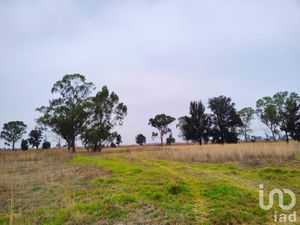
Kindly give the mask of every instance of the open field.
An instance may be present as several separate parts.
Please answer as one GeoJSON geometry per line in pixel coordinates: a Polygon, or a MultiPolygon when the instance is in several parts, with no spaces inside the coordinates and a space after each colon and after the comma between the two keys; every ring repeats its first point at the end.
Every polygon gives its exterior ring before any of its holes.
{"type": "MultiPolygon", "coordinates": [[[[253,143],[233,145],[205,145],[201,147],[197,145],[183,145],[164,147],[149,146],[139,147],[126,147],[114,149],[106,149],[101,153],[92,154],[81,151],[73,155],[65,150],[36,151],[32,150],[25,152],[0,152],[0,224],[107,224],[274,224],[272,217],[273,210],[265,211],[260,209],[258,202],[258,185],[264,183],[266,191],[276,188],[282,189],[287,188],[295,192],[297,199],[300,199],[300,145],[296,143],[287,144],[283,143],[253,143]]],[[[300,200],[295,207],[300,216],[300,200]]]]}

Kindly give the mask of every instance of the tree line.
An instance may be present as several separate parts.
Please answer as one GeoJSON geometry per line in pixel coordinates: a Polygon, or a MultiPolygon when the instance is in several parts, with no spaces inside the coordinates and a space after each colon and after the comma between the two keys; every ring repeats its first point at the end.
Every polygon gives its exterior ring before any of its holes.
{"type": "MultiPolygon", "coordinates": [[[[76,140],[80,139],[86,149],[94,152],[99,151],[106,146],[114,147],[122,142],[122,136],[114,131],[117,126],[121,126],[127,114],[127,106],[121,101],[116,93],[108,90],[107,86],[103,86],[101,90],[96,92],[96,86],[91,82],[87,82],[85,76],[78,74],[67,74],[53,85],[51,92],[55,97],[49,101],[48,105],[40,107],[36,110],[42,114],[36,119],[37,127],[30,132],[28,139],[22,139],[21,146],[23,150],[27,150],[30,145],[38,149],[41,143],[43,148],[50,148],[50,143],[45,138],[43,143],[43,131],[49,129],[65,141],[68,148],[75,152],[76,140]]],[[[178,118],[177,127],[180,131],[181,136],[184,140],[201,144],[210,142],[219,144],[230,143],[237,143],[241,135],[248,142],[252,133],[251,124],[255,114],[269,130],[274,141],[283,137],[288,143],[290,139],[300,142],[300,98],[297,93],[279,92],[271,97],[265,97],[256,101],[256,109],[249,107],[237,110],[231,98],[224,96],[210,98],[208,102],[209,114],[201,101],[191,101],[189,111],[189,115],[178,118]]],[[[166,137],[166,144],[175,143],[170,126],[176,119],[170,115],[161,114],[149,119],[149,125],[158,130],[152,133],[152,139],[159,138],[162,146],[166,137]]],[[[21,121],[11,121],[4,124],[0,137],[4,140],[6,145],[11,145],[15,150],[15,144],[26,132],[27,126],[21,121]]],[[[139,133],[136,137],[136,143],[142,145],[146,143],[146,137],[139,133]]]]}

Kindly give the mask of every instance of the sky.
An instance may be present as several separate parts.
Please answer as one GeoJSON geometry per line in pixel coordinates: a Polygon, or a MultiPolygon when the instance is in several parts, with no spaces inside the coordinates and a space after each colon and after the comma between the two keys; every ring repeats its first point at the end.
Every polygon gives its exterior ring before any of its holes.
{"type": "MultiPolygon", "coordinates": [[[[28,133],[35,125],[35,119],[40,115],[34,109],[46,104],[53,97],[50,92],[53,83],[66,74],[81,73],[99,89],[104,85],[118,94],[120,98],[128,107],[128,114],[122,127],[117,129],[122,134],[124,144],[131,144],[135,142],[135,136],[142,132],[150,143],[153,129],[148,124],[148,119],[163,112],[177,118],[188,114],[189,102],[193,100],[202,100],[206,105],[209,98],[224,95],[232,98],[238,109],[249,106],[255,107],[255,101],[262,97],[272,95],[279,91],[300,92],[300,0],[294,0],[175,0],[92,0],[88,1],[72,0],[39,0],[33,1],[19,0],[0,0],[0,106],[0,128],[6,122],[13,120],[23,120],[28,126],[28,133]]],[[[264,134],[265,127],[257,121],[252,124],[256,134],[264,134]]],[[[175,138],[180,141],[175,121],[172,126],[175,138]]]]}

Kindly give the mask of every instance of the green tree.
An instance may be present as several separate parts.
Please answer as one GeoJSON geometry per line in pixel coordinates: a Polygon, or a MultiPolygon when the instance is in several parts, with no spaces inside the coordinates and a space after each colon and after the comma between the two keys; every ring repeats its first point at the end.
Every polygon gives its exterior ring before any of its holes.
{"type": "Polygon", "coordinates": [[[12,145],[12,149],[15,150],[15,143],[22,138],[22,137],[26,132],[26,130],[27,126],[21,121],[11,121],[9,122],[4,124],[3,128],[0,135],[1,139],[5,140],[7,143],[11,143],[12,145]]]}
{"type": "MultiPolygon", "coordinates": [[[[160,115],[156,115],[154,118],[150,118],[149,121],[149,125],[150,125],[158,130],[161,142],[161,145],[163,145],[163,140],[165,135],[171,132],[171,130],[169,127],[170,124],[175,121],[175,118],[172,117],[164,114],[158,114],[160,115]]],[[[153,134],[152,136],[154,137],[153,134]]]]}
{"type": "Polygon", "coordinates": [[[83,142],[87,149],[91,149],[93,151],[101,151],[106,142],[108,144],[109,140],[114,140],[116,136],[116,132],[112,132],[115,126],[121,126],[125,117],[127,114],[127,106],[119,101],[119,98],[115,92],[110,93],[107,87],[105,86],[98,92],[95,97],[91,97],[88,99],[87,110],[88,116],[84,125],[84,130],[81,136],[83,142]]]}
{"type": "Polygon", "coordinates": [[[138,134],[135,139],[137,144],[141,145],[146,144],[146,137],[142,134],[138,134]]]}
{"type": "Polygon", "coordinates": [[[51,143],[50,142],[45,140],[42,145],[42,149],[50,149],[51,147],[51,143]]]}
{"type": "Polygon", "coordinates": [[[22,139],[21,144],[21,149],[24,151],[28,150],[29,146],[28,144],[28,140],[22,139]]]}
{"type": "Polygon", "coordinates": [[[116,143],[119,147],[122,142],[122,137],[119,133],[116,137],[116,143]]]}
{"type": "Polygon", "coordinates": [[[31,130],[31,133],[30,131],[28,140],[29,144],[33,147],[32,148],[36,147],[36,149],[38,149],[40,144],[41,144],[43,137],[43,133],[42,129],[38,128],[34,128],[36,129],[31,130]]]}
{"type": "Polygon", "coordinates": [[[195,101],[190,103],[190,116],[186,116],[179,118],[179,124],[177,125],[181,131],[181,134],[184,139],[188,141],[188,140],[192,140],[193,142],[197,142],[201,145],[203,141],[207,141],[208,139],[210,128],[210,120],[209,115],[205,113],[205,107],[202,103],[201,101],[197,102],[195,101]]]}
{"type": "Polygon", "coordinates": [[[238,133],[237,129],[242,126],[242,122],[235,108],[235,103],[232,103],[230,98],[224,96],[221,96],[209,99],[209,107],[212,111],[211,118],[212,127],[211,134],[213,138],[213,142],[224,144],[225,143],[237,143],[238,139],[238,133]]]}
{"type": "Polygon", "coordinates": [[[175,126],[180,129],[180,137],[184,139],[188,143],[193,139],[193,135],[194,133],[192,127],[188,121],[191,119],[187,116],[183,116],[183,117],[178,118],[179,123],[175,126]]]}
{"type": "Polygon", "coordinates": [[[51,128],[53,132],[59,135],[67,142],[68,148],[75,152],[75,144],[76,138],[83,132],[83,128],[88,116],[88,114],[85,109],[86,109],[87,99],[94,88],[93,83],[87,82],[85,76],[78,74],[74,74],[70,75],[65,75],[61,80],[56,82],[53,86],[51,92],[53,94],[58,94],[60,97],[50,100],[48,106],[42,106],[36,110],[44,114],[37,121],[39,123],[51,128]]]}
{"type": "Polygon", "coordinates": [[[289,94],[288,92],[277,92],[273,97],[274,100],[276,104],[279,116],[279,122],[280,128],[285,134],[285,138],[288,143],[289,141],[289,137],[291,137],[296,140],[297,140],[296,136],[297,132],[297,126],[300,122],[300,98],[298,94],[293,92],[289,94]]]}
{"type": "Polygon", "coordinates": [[[259,118],[260,118],[261,122],[265,124],[269,129],[272,135],[274,141],[276,141],[276,137],[279,133],[280,116],[278,110],[278,103],[275,102],[274,98],[270,97],[265,97],[261,99],[259,99],[256,103],[256,113],[259,118]]]}
{"type": "Polygon", "coordinates": [[[173,139],[172,132],[166,140],[166,144],[169,145],[174,144],[176,141],[174,137],[173,139]]]}
{"type": "Polygon", "coordinates": [[[254,109],[250,107],[246,107],[246,108],[241,109],[238,113],[242,121],[242,125],[239,129],[239,133],[242,134],[247,142],[249,141],[249,135],[254,131],[251,128],[251,122],[254,118],[255,111],[254,109]]]}

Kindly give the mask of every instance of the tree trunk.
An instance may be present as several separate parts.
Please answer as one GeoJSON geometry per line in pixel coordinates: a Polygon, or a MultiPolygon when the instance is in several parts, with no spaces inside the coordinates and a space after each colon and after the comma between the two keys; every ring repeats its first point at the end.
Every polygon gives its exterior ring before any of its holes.
{"type": "Polygon", "coordinates": [[[161,142],[161,146],[163,146],[163,134],[161,132],[160,136],[161,142]]]}
{"type": "Polygon", "coordinates": [[[285,131],[286,138],[286,142],[289,143],[289,137],[287,132],[285,131]]]}
{"type": "Polygon", "coordinates": [[[15,141],[13,141],[12,144],[12,150],[15,150],[15,141]]]}
{"type": "Polygon", "coordinates": [[[75,145],[75,138],[72,138],[72,140],[70,140],[70,146],[72,150],[73,154],[76,150],[75,145]]]}
{"type": "Polygon", "coordinates": [[[272,130],[272,133],[273,141],[276,142],[276,139],[275,134],[272,130]]]}

